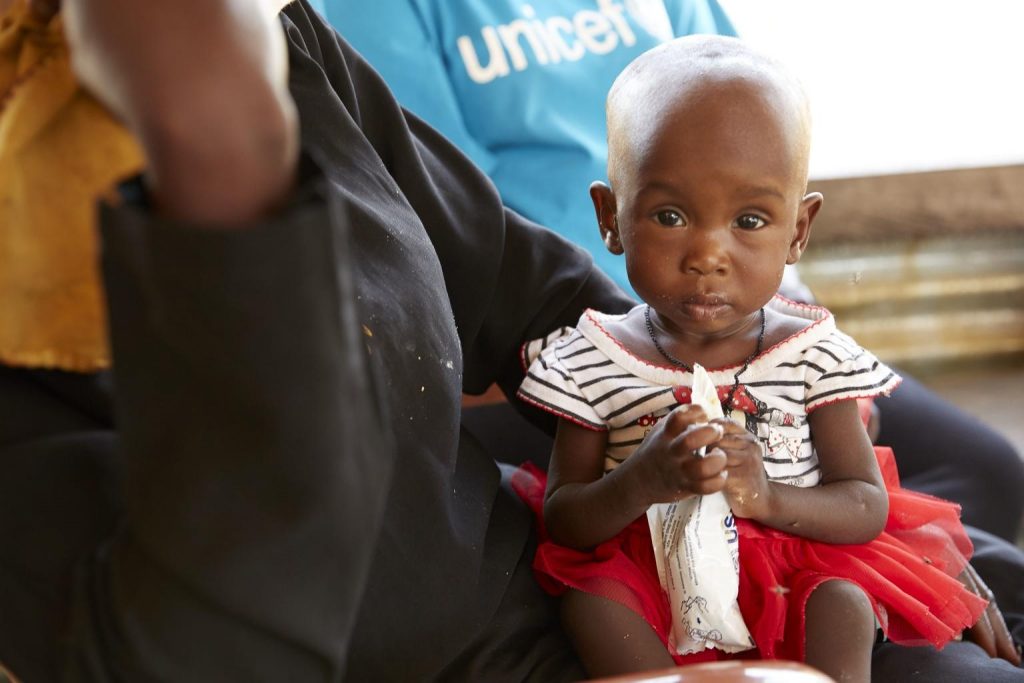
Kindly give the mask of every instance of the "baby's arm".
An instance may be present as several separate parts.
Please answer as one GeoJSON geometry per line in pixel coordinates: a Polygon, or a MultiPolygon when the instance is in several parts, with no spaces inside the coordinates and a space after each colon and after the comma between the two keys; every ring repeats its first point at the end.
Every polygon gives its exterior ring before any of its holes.
{"type": "Polygon", "coordinates": [[[859,417],[857,405],[853,399],[819,407],[809,415],[811,433],[822,471],[820,486],[804,488],[768,481],[763,468],[761,447],[756,438],[734,422],[723,421],[727,433],[718,445],[728,456],[728,480],[724,489],[736,516],[753,519],[771,527],[807,538],[837,544],[862,543],[872,540],[883,530],[888,513],[888,498],[871,444],[859,417]]]}
{"type": "Polygon", "coordinates": [[[650,505],[718,491],[724,484],[725,453],[717,449],[711,450],[706,458],[693,457],[693,451],[719,440],[724,433],[719,425],[705,424],[706,416],[699,407],[681,406],[668,415],[655,426],[635,452],[607,476],[602,476],[608,433],[587,429],[567,420],[560,420],[553,451],[545,500],[544,515],[549,534],[556,543],[575,548],[588,548],[611,538],[644,513],[650,505]]]}

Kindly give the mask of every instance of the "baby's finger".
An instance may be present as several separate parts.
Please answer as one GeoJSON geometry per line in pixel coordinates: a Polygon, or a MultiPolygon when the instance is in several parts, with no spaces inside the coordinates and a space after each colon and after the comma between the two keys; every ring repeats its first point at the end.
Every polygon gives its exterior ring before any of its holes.
{"type": "Polygon", "coordinates": [[[730,434],[723,437],[717,445],[725,451],[728,457],[728,466],[733,467],[749,463],[752,458],[763,458],[763,447],[757,437],[747,432],[740,434],[730,434]]]}
{"type": "Polygon", "coordinates": [[[708,495],[720,492],[724,489],[727,479],[723,471],[723,476],[719,476],[713,478],[691,483],[691,492],[698,495],[708,495]]]}
{"type": "Polygon", "coordinates": [[[745,427],[734,420],[726,417],[718,418],[711,421],[714,424],[722,426],[725,434],[749,434],[745,427]]]}
{"type": "Polygon", "coordinates": [[[729,470],[724,467],[717,467],[716,462],[720,464],[725,461],[725,457],[720,451],[716,451],[707,458],[699,461],[692,466],[698,471],[691,473],[683,473],[689,482],[688,489],[699,496],[707,496],[711,494],[716,494],[725,487],[729,480],[729,470]]]}
{"type": "Polygon", "coordinates": [[[713,423],[692,424],[673,440],[671,447],[674,452],[683,455],[699,455],[700,450],[718,442],[722,439],[724,433],[721,425],[713,423]]]}
{"type": "Polygon", "coordinates": [[[707,422],[707,416],[703,409],[699,406],[691,404],[686,404],[673,409],[663,421],[663,429],[665,434],[671,437],[675,437],[681,434],[693,425],[707,422]]]}
{"type": "Polygon", "coordinates": [[[683,465],[685,475],[690,482],[690,489],[694,494],[705,495],[722,491],[728,480],[728,471],[725,466],[726,456],[720,449],[714,448],[704,458],[687,460],[683,465]]]}

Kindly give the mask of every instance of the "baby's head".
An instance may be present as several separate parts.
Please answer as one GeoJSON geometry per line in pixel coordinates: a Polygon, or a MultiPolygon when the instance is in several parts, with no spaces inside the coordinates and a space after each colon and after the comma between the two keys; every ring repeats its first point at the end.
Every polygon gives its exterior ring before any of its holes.
{"type": "Polygon", "coordinates": [[[800,84],[778,63],[752,50],[740,40],[717,36],[687,36],[649,51],[630,64],[614,83],[607,100],[610,187],[596,182],[591,189],[604,242],[613,253],[626,253],[628,276],[640,297],[668,315],[679,300],[711,303],[690,307],[704,312],[709,319],[730,316],[713,302],[721,300],[738,313],[755,312],[776,292],[786,263],[795,263],[802,253],[822,196],[806,194],[810,130],[808,105],[800,84]]]}

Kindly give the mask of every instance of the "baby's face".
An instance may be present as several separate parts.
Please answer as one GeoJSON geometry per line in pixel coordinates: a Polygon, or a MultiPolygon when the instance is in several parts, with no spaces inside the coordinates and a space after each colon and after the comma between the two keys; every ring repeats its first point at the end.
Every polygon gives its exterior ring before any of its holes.
{"type": "Polygon", "coordinates": [[[631,138],[623,149],[612,149],[618,156],[612,180],[620,238],[631,283],[642,298],[658,311],[663,321],[700,335],[719,335],[741,327],[777,292],[785,264],[798,259],[809,222],[802,194],[806,183],[806,131],[797,129],[748,83],[724,82],[704,90],[647,119],[647,131],[631,138]]]}

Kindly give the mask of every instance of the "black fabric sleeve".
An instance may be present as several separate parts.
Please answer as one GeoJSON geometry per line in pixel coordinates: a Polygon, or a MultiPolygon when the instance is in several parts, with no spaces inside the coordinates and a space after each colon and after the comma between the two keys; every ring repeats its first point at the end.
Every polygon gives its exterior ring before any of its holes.
{"type": "Polygon", "coordinates": [[[573,325],[586,306],[610,312],[625,311],[635,303],[595,266],[586,251],[552,232],[505,208],[495,187],[481,171],[447,139],[415,115],[400,107],[372,67],[301,2],[285,10],[311,55],[321,63],[323,72],[421,220],[430,236],[443,266],[447,290],[459,329],[464,359],[464,392],[479,394],[497,380],[511,399],[524,374],[517,355],[523,343],[565,325],[573,325]]]}
{"type": "Polygon", "coordinates": [[[354,308],[347,229],[342,206],[325,200],[323,185],[312,172],[293,203],[277,216],[243,230],[213,231],[159,221],[133,205],[103,211],[103,268],[108,298],[115,368],[116,408],[126,465],[125,490],[128,523],[78,577],[71,680],[336,680],[343,667],[389,484],[393,454],[354,308]]]}

